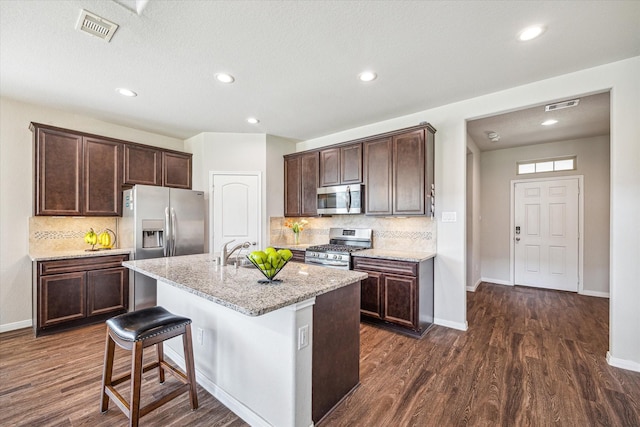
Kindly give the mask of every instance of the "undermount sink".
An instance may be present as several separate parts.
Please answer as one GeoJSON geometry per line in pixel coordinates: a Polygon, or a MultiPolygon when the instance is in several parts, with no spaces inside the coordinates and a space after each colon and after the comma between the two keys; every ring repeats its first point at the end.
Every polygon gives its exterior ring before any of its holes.
{"type": "Polygon", "coordinates": [[[232,258],[228,260],[228,265],[231,266],[240,267],[251,268],[255,268],[255,266],[245,257],[240,257],[236,259],[236,258],[232,257],[232,258]]]}

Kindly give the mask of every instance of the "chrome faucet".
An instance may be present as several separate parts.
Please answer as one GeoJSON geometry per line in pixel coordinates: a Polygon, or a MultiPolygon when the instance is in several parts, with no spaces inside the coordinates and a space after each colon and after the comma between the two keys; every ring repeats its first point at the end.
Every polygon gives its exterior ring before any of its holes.
{"type": "MultiPolygon", "coordinates": [[[[246,249],[253,245],[257,243],[247,241],[240,243],[234,246],[227,252],[227,246],[236,240],[232,240],[223,244],[221,251],[221,265],[226,266],[228,262],[228,258],[237,250],[246,249]]],[[[236,255],[236,266],[238,261],[236,255]]]]}

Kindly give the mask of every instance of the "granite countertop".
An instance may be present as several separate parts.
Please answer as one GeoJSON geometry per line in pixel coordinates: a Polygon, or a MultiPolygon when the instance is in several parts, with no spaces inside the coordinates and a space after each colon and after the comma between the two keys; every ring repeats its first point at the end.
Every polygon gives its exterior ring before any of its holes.
{"type": "Polygon", "coordinates": [[[273,247],[280,248],[286,248],[291,250],[295,250],[304,251],[308,248],[315,245],[311,244],[297,244],[299,245],[291,244],[278,244],[276,245],[272,245],[273,247]]]}
{"type": "Polygon", "coordinates": [[[113,248],[111,249],[93,251],[78,250],[56,251],[31,251],[29,255],[32,261],[42,261],[73,258],[90,257],[126,254],[130,254],[134,251],[130,248],[113,248]]]}
{"type": "Polygon", "coordinates": [[[271,284],[259,284],[258,280],[265,278],[258,269],[252,266],[247,267],[223,266],[216,264],[215,254],[200,254],[174,257],[127,261],[122,264],[131,269],[249,316],[258,316],[308,299],[357,282],[366,278],[368,274],[359,272],[333,269],[292,262],[287,264],[276,277],[283,282],[271,284]]]}
{"type": "Polygon", "coordinates": [[[419,262],[427,260],[436,256],[436,252],[405,251],[382,249],[366,249],[361,251],[352,252],[352,256],[355,257],[381,258],[393,260],[416,262],[419,262]]]}

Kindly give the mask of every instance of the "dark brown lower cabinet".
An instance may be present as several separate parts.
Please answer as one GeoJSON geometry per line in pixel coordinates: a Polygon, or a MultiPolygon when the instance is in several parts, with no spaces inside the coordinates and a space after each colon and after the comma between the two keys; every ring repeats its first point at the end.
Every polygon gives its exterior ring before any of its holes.
{"type": "Polygon", "coordinates": [[[360,322],[358,308],[358,303],[360,295],[360,283],[354,284],[317,296],[313,309],[313,346],[312,369],[312,420],[316,426],[338,404],[359,385],[360,339],[360,322]]]}
{"type": "Polygon", "coordinates": [[[354,256],[354,270],[368,273],[369,277],[361,282],[361,316],[362,320],[374,323],[417,336],[423,335],[433,323],[433,258],[419,262],[401,261],[385,259],[354,256]]]}
{"type": "Polygon", "coordinates": [[[278,247],[274,248],[278,250],[281,249],[289,249],[292,253],[292,257],[290,261],[291,262],[295,262],[304,263],[305,261],[305,252],[304,250],[294,249],[284,246],[280,246],[278,247]]]}
{"type": "Polygon", "coordinates": [[[122,262],[128,260],[129,255],[116,255],[75,258],[36,262],[34,276],[34,329],[37,336],[101,321],[114,315],[126,312],[128,307],[129,276],[128,269],[122,266],[122,262]]]}

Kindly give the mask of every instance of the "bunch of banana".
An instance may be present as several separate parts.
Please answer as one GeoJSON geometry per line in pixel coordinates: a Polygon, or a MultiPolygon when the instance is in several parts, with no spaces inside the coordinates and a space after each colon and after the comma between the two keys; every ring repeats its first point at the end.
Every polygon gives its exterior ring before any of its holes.
{"type": "Polygon", "coordinates": [[[90,230],[84,235],[84,239],[86,243],[91,245],[93,250],[93,248],[98,242],[98,236],[93,229],[94,228],[90,228],[90,230]]]}
{"type": "Polygon", "coordinates": [[[259,268],[262,273],[270,280],[276,275],[293,256],[290,250],[286,249],[281,249],[277,251],[273,247],[269,247],[262,251],[253,251],[247,256],[254,265],[259,268]]]}
{"type": "Polygon", "coordinates": [[[98,235],[98,242],[102,247],[107,248],[111,248],[113,243],[112,237],[110,233],[114,233],[110,230],[106,228],[104,231],[99,234],[98,235]]]}

